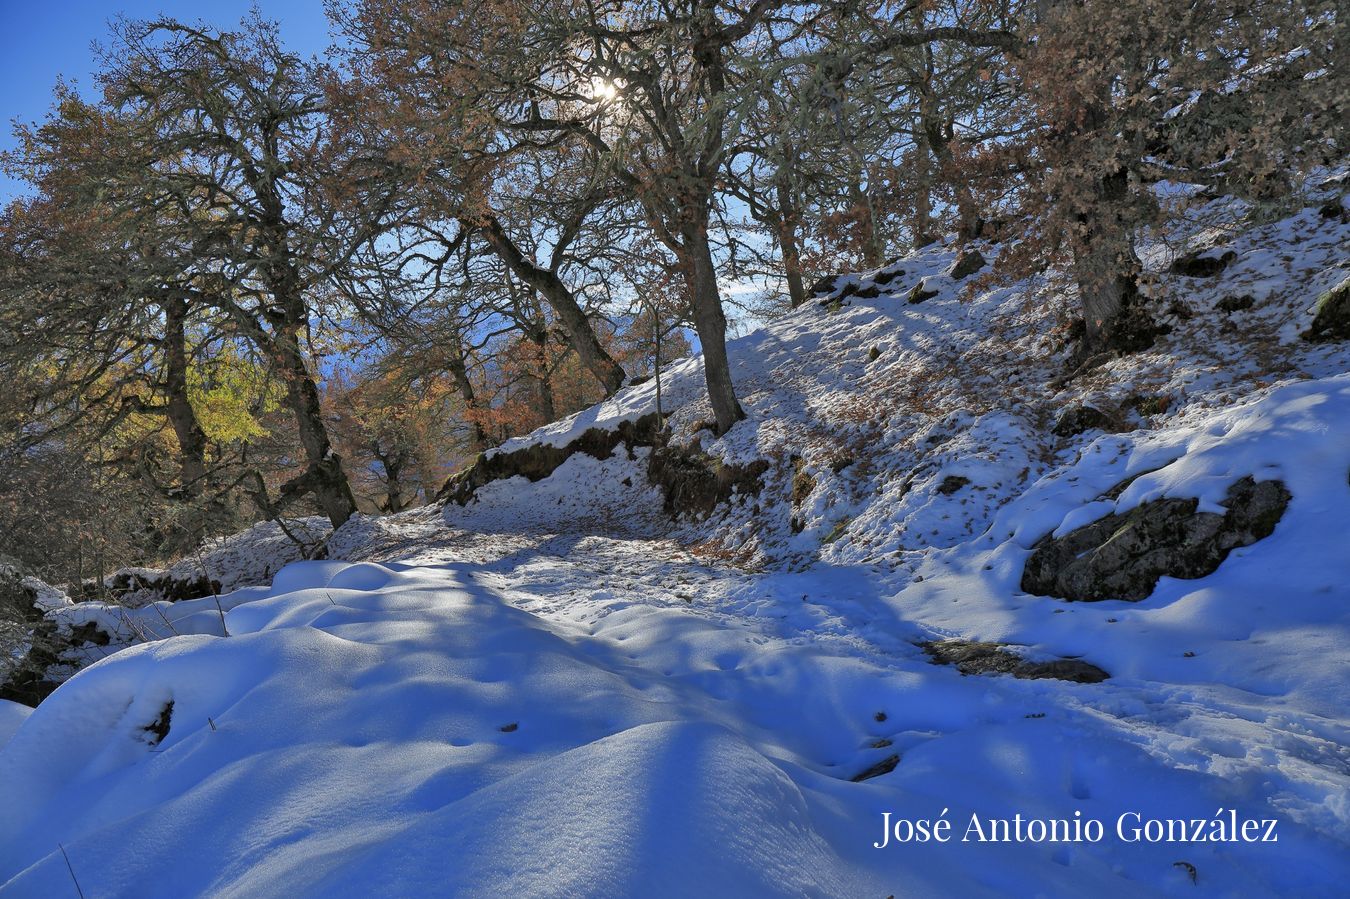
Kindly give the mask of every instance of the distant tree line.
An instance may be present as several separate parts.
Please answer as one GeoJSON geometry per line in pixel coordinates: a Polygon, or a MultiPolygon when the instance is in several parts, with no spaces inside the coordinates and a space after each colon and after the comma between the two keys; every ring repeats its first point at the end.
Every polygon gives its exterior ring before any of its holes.
{"type": "Polygon", "coordinates": [[[331,0],[336,50],[323,62],[287,51],[276,26],[256,14],[229,32],[171,19],[117,22],[100,57],[96,96],[58,85],[49,117],[21,127],[2,165],[31,188],[0,215],[0,550],[65,579],[101,574],[114,564],[160,560],[255,519],[318,511],[338,526],[359,509],[397,511],[430,498],[453,465],[512,436],[597,401],[688,352],[693,335],[703,355],[713,430],[722,435],[743,416],[726,354],[730,282],[759,280],[758,317],[803,305],[817,276],[871,267],[940,238],[1006,237],[999,273],[1011,277],[1058,264],[1071,274],[1082,329],[1073,364],[1149,346],[1156,328],[1143,301],[1136,238],[1171,215],[1152,185],[1173,180],[1276,208],[1297,192],[1302,174],[1344,155],[1345,9],[1331,0],[1179,3],[1161,0],[928,0],[824,3],[745,0],[331,0]]]}

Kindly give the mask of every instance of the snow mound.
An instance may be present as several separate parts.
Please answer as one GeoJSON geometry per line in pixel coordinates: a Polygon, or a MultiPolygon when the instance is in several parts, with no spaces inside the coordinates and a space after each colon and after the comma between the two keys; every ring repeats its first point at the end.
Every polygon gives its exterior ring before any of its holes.
{"type": "Polygon", "coordinates": [[[152,896],[599,895],[835,896],[884,894],[999,896],[1039,882],[1056,895],[1188,895],[1189,880],[1172,864],[1181,854],[1220,895],[1331,895],[1347,875],[1345,774],[1334,766],[1333,725],[1298,712],[1297,695],[1256,717],[1256,698],[1224,685],[1167,686],[1128,677],[1093,686],[964,676],[927,662],[910,640],[923,629],[902,602],[857,594],[879,586],[848,572],[729,576],[664,557],[651,544],[595,538],[575,545],[568,560],[547,550],[444,565],[297,563],[280,573],[271,591],[226,613],[229,637],[183,636],[127,649],[79,673],[33,712],[0,754],[8,801],[0,808],[0,889],[19,895],[55,895],[69,887],[69,863],[87,894],[152,896]],[[1088,816],[1113,823],[1123,815],[1204,818],[1236,806],[1247,817],[1279,817],[1279,845],[1089,843],[1065,845],[968,842],[877,848],[883,812],[949,820],[960,835],[973,819],[1088,816]],[[637,587],[642,570],[696,585],[699,607],[637,587]],[[572,596],[566,578],[589,556],[613,578],[629,573],[630,588],[604,591],[592,572],[574,572],[586,587],[572,596]],[[822,610],[859,618],[834,634],[808,623],[822,610]],[[852,781],[892,753],[901,759],[893,771],[860,784],[852,781]]]}

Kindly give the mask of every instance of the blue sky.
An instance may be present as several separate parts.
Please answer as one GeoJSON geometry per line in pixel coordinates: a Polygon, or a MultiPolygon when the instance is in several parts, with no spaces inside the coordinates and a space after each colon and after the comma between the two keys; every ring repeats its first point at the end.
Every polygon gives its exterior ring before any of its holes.
{"type": "MultiPolygon", "coordinates": [[[[50,106],[52,88],[59,75],[74,81],[82,91],[91,89],[93,64],[91,42],[107,40],[107,22],[119,15],[135,18],[151,18],[163,14],[190,21],[203,20],[214,25],[227,26],[237,23],[248,11],[253,0],[46,0],[0,0],[0,139],[0,149],[13,147],[10,123],[14,120],[32,121],[42,118],[50,106]]],[[[323,52],[329,41],[322,0],[264,0],[259,4],[265,16],[280,22],[283,40],[293,49],[306,54],[323,52]]],[[[22,186],[0,175],[0,204],[20,192],[22,186]]]]}

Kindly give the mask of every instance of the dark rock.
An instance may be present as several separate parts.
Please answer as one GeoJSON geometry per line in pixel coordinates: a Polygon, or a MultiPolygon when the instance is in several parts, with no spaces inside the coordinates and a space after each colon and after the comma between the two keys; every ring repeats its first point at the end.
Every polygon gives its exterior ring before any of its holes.
{"type": "Polygon", "coordinates": [[[958,491],[970,483],[969,479],[965,477],[954,475],[948,475],[936,489],[938,494],[945,495],[951,495],[958,491]]]}
{"type": "Polygon", "coordinates": [[[1194,314],[1190,307],[1181,301],[1173,299],[1169,304],[1165,314],[1173,316],[1182,321],[1190,320],[1194,314]]]}
{"type": "Polygon", "coordinates": [[[1325,293],[1317,300],[1312,326],[1302,336],[1309,341],[1319,342],[1350,339],[1350,278],[1346,278],[1335,287],[1325,293]]]}
{"type": "MultiPolygon", "coordinates": [[[[59,686],[59,681],[48,680],[49,669],[61,663],[61,654],[71,646],[69,634],[62,634],[54,621],[46,617],[43,609],[37,605],[41,592],[47,585],[26,575],[20,565],[0,558],[0,637],[4,638],[0,646],[0,698],[34,707],[59,686]],[[21,657],[16,654],[24,644],[28,647],[21,657]]],[[[97,632],[103,645],[109,642],[106,635],[97,632]]]]}
{"type": "Polygon", "coordinates": [[[867,358],[869,363],[875,361],[880,357],[881,353],[878,347],[874,346],[869,350],[867,358]]]}
{"type": "Polygon", "coordinates": [[[1321,217],[1328,219],[1337,219],[1343,224],[1350,223],[1350,211],[1339,198],[1326,203],[1319,208],[1319,213],[1321,217]]]}
{"type": "Polygon", "coordinates": [[[858,298],[863,299],[869,299],[878,297],[882,291],[874,284],[870,284],[855,291],[853,295],[858,298]]]}
{"type": "Polygon", "coordinates": [[[820,278],[811,286],[811,293],[816,296],[821,296],[833,292],[835,288],[835,283],[838,277],[834,275],[828,275],[820,278]]]}
{"type": "Polygon", "coordinates": [[[961,280],[973,274],[983,268],[989,263],[978,250],[968,248],[962,251],[954,261],[946,274],[954,280],[961,280]]]}
{"type": "Polygon", "coordinates": [[[1194,580],[1214,572],[1233,548],[1247,546],[1269,535],[1284,513],[1291,495],[1281,481],[1255,482],[1249,475],[1230,486],[1224,503],[1226,514],[1198,512],[1198,499],[1167,498],[1151,501],[1123,514],[1112,514],[1058,538],[1048,535],[1039,542],[1025,564],[1020,588],[1025,592],[1077,601],[1119,600],[1138,601],[1149,597],[1161,576],[1194,580]]]}
{"type": "Polygon", "coordinates": [[[158,746],[169,733],[174,705],[174,701],[170,699],[165,703],[156,719],[141,729],[149,736],[148,742],[152,746],[158,746]]]}
{"type": "Polygon", "coordinates": [[[1068,438],[1094,428],[1105,429],[1112,423],[1111,417],[1104,412],[1090,405],[1076,404],[1068,407],[1059,415],[1052,430],[1053,435],[1068,438]]]}
{"type": "Polygon", "coordinates": [[[118,570],[104,580],[104,595],[116,598],[140,591],[152,591],[161,599],[173,602],[204,597],[218,594],[221,589],[221,583],[202,574],[187,576],[175,576],[168,571],[151,571],[143,569],[118,570]]]}
{"type": "Polygon", "coordinates": [[[1127,404],[1142,415],[1149,416],[1163,414],[1171,407],[1172,398],[1165,394],[1158,395],[1134,394],[1127,400],[1127,404]]]}
{"type": "Polygon", "coordinates": [[[758,495],[763,488],[763,476],[770,466],[766,460],[757,460],[746,465],[729,464],[704,453],[695,446],[658,446],[653,452],[648,465],[648,479],[663,489],[665,496],[664,510],[674,517],[709,514],[719,505],[728,501],[736,494],[744,496],[758,495]]]}
{"type": "Polygon", "coordinates": [[[990,642],[977,642],[954,639],[921,643],[921,648],[927,653],[934,664],[954,665],[962,675],[1009,674],[1024,662],[1022,658],[1004,649],[1002,644],[990,642]]]}
{"type": "Polygon", "coordinates": [[[69,643],[73,646],[89,644],[100,646],[109,646],[112,640],[111,636],[100,628],[96,621],[88,621],[70,628],[69,643]]]}
{"type": "Polygon", "coordinates": [[[1228,267],[1237,257],[1236,251],[1228,250],[1220,253],[1213,249],[1192,251],[1179,257],[1172,263],[1171,270],[1174,274],[1190,277],[1214,277],[1228,267]]]}
{"type": "Polygon", "coordinates": [[[919,644],[935,664],[953,665],[962,675],[1010,674],[1020,679],[1055,679],[1083,683],[1097,683],[1110,678],[1106,671],[1096,666],[1078,659],[1063,658],[1046,661],[1029,661],[1008,650],[1005,644],[951,639],[919,644]]]}
{"type": "Polygon", "coordinates": [[[816,486],[815,478],[806,469],[801,459],[797,457],[794,461],[795,472],[792,482],[791,502],[795,506],[800,505],[814,490],[816,486]]]}
{"type": "Polygon", "coordinates": [[[939,291],[926,289],[926,283],[927,279],[921,279],[909,292],[906,298],[908,303],[915,304],[921,303],[938,295],[939,291]]]}
{"type": "Polygon", "coordinates": [[[905,274],[903,269],[894,269],[892,270],[885,270],[878,273],[873,279],[874,284],[883,285],[888,284],[895,279],[905,274]]]}
{"type": "Polygon", "coordinates": [[[892,754],[873,765],[851,778],[851,782],[860,782],[887,774],[896,769],[901,757],[897,754],[892,754]]]}
{"type": "Polygon", "coordinates": [[[1255,301],[1253,296],[1249,294],[1241,295],[1227,295],[1220,299],[1216,304],[1216,309],[1230,314],[1239,311],[1249,309],[1253,306],[1255,301]]]}
{"type": "Polygon", "coordinates": [[[110,634],[91,621],[72,626],[44,616],[38,620],[29,635],[29,650],[0,682],[0,698],[35,707],[59,687],[64,678],[52,679],[53,670],[67,669],[64,676],[69,676],[70,652],[88,645],[109,646],[117,640],[115,648],[125,647],[123,639],[110,634]]]}
{"type": "Polygon", "coordinates": [[[1053,679],[1088,684],[1101,682],[1109,678],[1109,674],[1099,667],[1080,659],[1065,658],[1040,662],[1027,662],[1017,668],[1013,672],[1014,677],[1021,679],[1053,679]]]}

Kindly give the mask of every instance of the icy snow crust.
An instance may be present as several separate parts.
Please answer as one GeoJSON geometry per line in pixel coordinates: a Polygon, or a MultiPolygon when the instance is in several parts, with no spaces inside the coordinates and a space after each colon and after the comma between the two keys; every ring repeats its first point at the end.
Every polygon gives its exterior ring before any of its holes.
{"type": "MultiPolygon", "coordinates": [[[[1345,277],[1350,229],[1311,210],[1264,228],[1234,233],[1206,220],[1185,245],[1233,248],[1239,259],[1217,279],[1165,276],[1173,248],[1148,247],[1161,307],[1177,299],[1192,310],[1156,348],[1052,389],[1061,286],[1050,280],[989,290],[945,278],[955,250],[940,246],[894,264],[882,296],[800,311],[731,346],[748,420],[703,449],[731,461],[771,459],[764,492],[702,522],[664,520],[640,449],[601,461],[577,454],[545,481],[506,480],[486,486],[469,506],[353,520],[329,540],[330,561],[289,564],[266,586],[124,612],[148,640],[84,669],[32,713],[0,709],[0,783],[0,896],[53,896],[73,890],[62,846],[86,896],[887,896],[1337,896],[1350,878],[1350,778],[1346,702],[1350,692],[1350,351],[1298,341],[1318,293],[1345,277]],[[1200,580],[1163,579],[1147,601],[1076,604],[1020,593],[1021,567],[1036,540],[1163,496],[1198,497],[1208,510],[1244,475],[1284,481],[1293,497],[1277,529],[1200,580]],[[1111,672],[1101,685],[964,676],[929,661],[916,642],[949,637],[1006,642],[1031,659],[1079,656],[1111,672]],[[1278,821],[1279,843],[1146,843],[1118,839],[1118,817],[1212,819],[1220,808],[1278,821]],[[1101,843],[962,843],[970,819],[1073,819],[1075,811],[1106,825],[1101,843]],[[953,841],[876,848],[883,816],[936,819],[945,815],[953,841]],[[1084,400],[1117,415],[1119,432],[1053,437],[1054,414],[1084,400]],[[1135,392],[1170,398],[1167,412],[1141,415],[1125,401],[1135,392]],[[1253,293],[1254,307],[1228,316],[1213,305],[1232,292],[1253,293]],[[792,506],[793,453],[815,486],[792,506]],[[916,306],[902,299],[920,277],[940,295],[916,306]],[[859,784],[851,779],[895,753],[895,770],[859,784]],[[153,729],[173,702],[166,736],[153,729]]],[[[651,410],[647,384],[531,438],[553,441],[651,410]]],[[[697,361],[667,374],[678,435],[703,418],[697,361]]],[[[871,272],[836,285],[876,283],[871,272]]]]}

